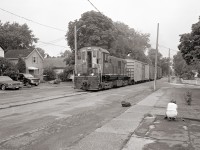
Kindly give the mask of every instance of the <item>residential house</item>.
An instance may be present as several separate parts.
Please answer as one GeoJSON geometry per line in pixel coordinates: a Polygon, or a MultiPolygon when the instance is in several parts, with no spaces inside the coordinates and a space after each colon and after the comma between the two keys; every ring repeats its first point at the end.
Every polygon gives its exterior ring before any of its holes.
{"type": "Polygon", "coordinates": [[[51,67],[57,75],[63,72],[66,67],[66,62],[63,60],[66,58],[60,57],[58,58],[45,58],[44,61],[44,68],[46,68],[51,67]]]}
{"type": "Polygon", "coordinates": [[[33,76],[38,77],[41,79],[43,79],[43,67],[44,59],[39,52],[35,49],[21,49],[17,50],[8,50],[5,54],[5,58],[14,63],[15,64],[17,64],[20,57],[24,59],[26,66],[26,73],[32,74],[33,76]]]}
{"type": "Polygon", "coordinates": [[[4,51],[2,47],[1,46],[0,44],[0,57],[4,57],[4,51]]]}

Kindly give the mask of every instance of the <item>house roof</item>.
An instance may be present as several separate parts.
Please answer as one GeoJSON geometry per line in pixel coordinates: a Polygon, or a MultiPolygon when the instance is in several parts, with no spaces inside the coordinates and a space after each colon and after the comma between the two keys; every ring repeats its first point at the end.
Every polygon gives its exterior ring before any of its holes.
{"type": "Polygon", "coordinates": [[[20,57],[26,58],[34,49],[17,49],[13,50],[8,50],[5,54],[5,58],[18,59],[20,57]]]}
{"type": "Polygon", "coordinates": [[[0,43],[0,47],[4,50],[4,48],[0,43]]]}
{"type": "Polygon", "coordinates": [[[63,60],[66,58],[45,58],[44,61],[44,68],[49,67],[51,67],[57,69],[62,69],[66,67],[66,62],[63,60]]]}

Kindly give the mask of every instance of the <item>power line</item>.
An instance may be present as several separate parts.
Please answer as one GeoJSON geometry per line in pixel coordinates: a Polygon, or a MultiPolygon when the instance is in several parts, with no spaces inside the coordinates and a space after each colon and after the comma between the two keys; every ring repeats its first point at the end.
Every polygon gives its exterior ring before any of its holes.
{"type": "Polygon", "coordinates": [[[55,44],[49,42],[37,41],[44,44],[51,45],[59,47],[68,48],[65,46],[63,46],[55,44]]]}
{"type": "Polygon", "coordinates": [[[96,6],[89,0],[88,1],[98,12],[102,14],[96,6]]]}
{"type": "Polygon", "coordinates": [[[66,32],[65,30],[54,27],[40,23],[30,19],[23,17],[11,12],[1,8],[0,9],[1,10],[7,13],[11,14],[15,16],[26,20],[33,23],[46,27],[59,31],[66,32]]]}
{"type": "MultiPolygon", "coordinates": [[[[58,38],[54,40],[47,42],[45,42],[45,47],[46,45],[47,47],[47,43],[51,43],[51,45],[55,43],[59,42],[65,39],[64,37],[60,37],[62,38],[58,38]]],[[[44,48],[43,44],[44,46],[44,43],[40,43],[42,44],[38,44],[37,46],[43,46],[44,48]]]]}
{"type": "MultiPolygon", "coordinates": [[[[90,0],[86,0],[100,13],[106,20],[111,21],[97,8],[90,0]]],[[[111,23],[115,29],[119,32],[120,32],[118,28],[111,22],[111,23]]]]}

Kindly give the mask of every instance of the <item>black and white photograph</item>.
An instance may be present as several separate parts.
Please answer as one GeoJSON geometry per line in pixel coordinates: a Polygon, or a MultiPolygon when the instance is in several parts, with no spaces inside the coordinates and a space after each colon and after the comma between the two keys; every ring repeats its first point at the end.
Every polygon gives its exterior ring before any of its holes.
{"type": "Polygon", "coordinates": [[[0,150],[200,150],[200,0],[194,0],[71,0],[0,0],[0,150]]]}

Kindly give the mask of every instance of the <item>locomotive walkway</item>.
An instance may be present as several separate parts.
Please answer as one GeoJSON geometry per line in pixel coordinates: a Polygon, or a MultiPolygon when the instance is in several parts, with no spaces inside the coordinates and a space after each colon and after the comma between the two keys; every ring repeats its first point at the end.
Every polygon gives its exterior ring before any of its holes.
{"type": "Polygon", "coordinates": [[[93,132],[78,142],[76,145],[67,149],[74,150],[126,150],[157,149],[179,149],[186,150],[200,149],[200,108],[199,93],[200,87],[193,86],[187,85],[178,85],[174,87],[166,87],[159,90],[153,93],[135,105],[131,107],[121,115],[115,118],[103,126],[97,129],[93,132]],[[169,121],[164,119],[167,104],[172,98],[176,100],[178,107],[178,118],[174,121],[169,121]],[[184,93],[189,89],[192,93],[192,106],[187,105],[184,99],[184,93]]]}

